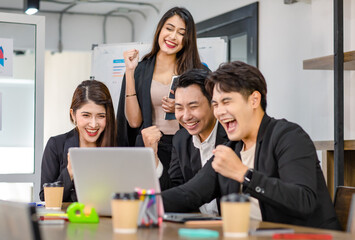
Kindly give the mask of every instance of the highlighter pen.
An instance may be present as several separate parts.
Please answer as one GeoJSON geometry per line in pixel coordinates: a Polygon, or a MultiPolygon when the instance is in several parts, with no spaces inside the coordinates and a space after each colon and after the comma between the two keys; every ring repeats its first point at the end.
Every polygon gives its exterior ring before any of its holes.
{"type": "Polygon", "coordinates": [[[217,231],[205,229],[196,229],[180,228],[178,231],[179,236],[183,237],[192,238],[218,238],[219,236],[219,232],[217,231]]]}
{"type": "Polygon", "coordinates": [[[334,237],[333,236],[329,234],[325,234],[309,233],[290,233],[288,234],[274,234],[272,238],[275,239],[315,239],[330,240],[334,237]]]}
{"type": "Polygon", "coordinates": [[[68,217],[68,214],[64,213],[48,213],[43,216],[48,216],[63,217],[68,217]]]}

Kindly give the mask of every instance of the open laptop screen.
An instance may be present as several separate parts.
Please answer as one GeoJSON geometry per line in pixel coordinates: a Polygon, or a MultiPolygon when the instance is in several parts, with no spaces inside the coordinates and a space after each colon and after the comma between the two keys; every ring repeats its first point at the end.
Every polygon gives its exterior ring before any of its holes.
{"type": "MultiPolygon", "coordinates": [[[[111,216],[111,200],[113,193],[122,192],[133,192],[135,188],[148,189],[154,189],[155,193],[160,193],[160,187],[156,171],[154,154],[152,148],[115,148],[70,148],[69,152],[72,165],[75,185],[78,201],[85,204],[88,207],[94,207],[100,216],[111,216]]],[[[160,216],[163,216],[163,207],[159,196],[157,204],[160,210],[160,216]]]]}

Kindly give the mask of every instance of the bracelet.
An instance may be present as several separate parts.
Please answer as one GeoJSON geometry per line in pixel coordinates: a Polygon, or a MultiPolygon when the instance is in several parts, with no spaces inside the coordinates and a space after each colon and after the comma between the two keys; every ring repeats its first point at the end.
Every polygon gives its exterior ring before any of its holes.
{"type": "Polygon", "coordinates": [[[136,96],[136,93],[132,94],[127,94],[126,97],[129,97],[136,96]]]}

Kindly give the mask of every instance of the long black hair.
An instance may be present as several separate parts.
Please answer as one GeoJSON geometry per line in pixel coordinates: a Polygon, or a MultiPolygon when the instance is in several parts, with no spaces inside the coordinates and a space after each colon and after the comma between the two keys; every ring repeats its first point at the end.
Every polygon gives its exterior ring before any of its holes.
{"type": "Polygon", "coordinates": [[[150,53],[146,54],[143,59],[148,59],[156,55],[160,49],[158,40],[162,28],[167,20],[175,15],[179,16],[184,22],[186,27],[185,34],[183,38],[183,48],[176,54],[177,60],[177,74],[179,75],[188,70],[194,68],[203,68],[198,52],[196,37],[196,29],[195,25],[194,20],[191,14],[187,9],[178,7],[174,7],[169,10],[163,15],[158,24],[155,32],[152,49],[150,53]]]}
{"type": "MultiPolygon", "coordinates": [[[[79,84],[74,93],[72,99],[71,108],[74,113],[79,109],[85,104],[91,101],[98,105],[100,105],[104,107],[106,111],[106,125],[104,130],[101,134],[96,143],[98,147],[114,147],[116,139],[115,120],[114,110],[111,96],[109,91],[106,85],[100,81],[92,80],[86,80],[79,84]]],[[[70,121],[74,122],[72,117],[70,113],[70,121]]]]}

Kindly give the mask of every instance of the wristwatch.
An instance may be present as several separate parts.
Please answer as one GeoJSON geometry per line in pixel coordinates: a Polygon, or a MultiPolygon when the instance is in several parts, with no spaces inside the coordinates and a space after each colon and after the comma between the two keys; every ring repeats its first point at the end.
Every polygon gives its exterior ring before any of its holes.
{"type": "Polygon", "coordinates": [[[255,171],[251,168],[249,168],[245,174],[244,176],[244,180],[242,184],[247,187],[249,184],[251,180],[253,175],[253,171],[255,171]]]}

